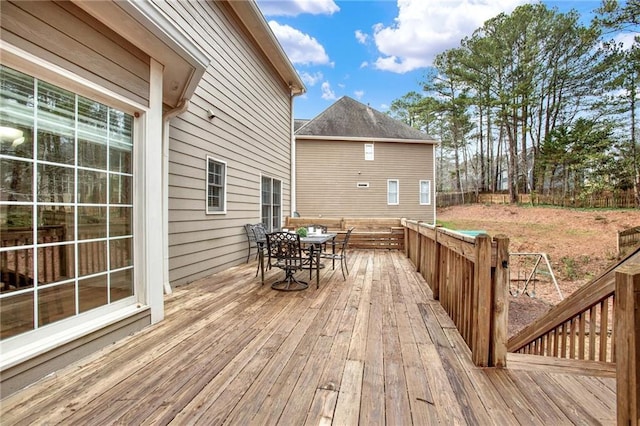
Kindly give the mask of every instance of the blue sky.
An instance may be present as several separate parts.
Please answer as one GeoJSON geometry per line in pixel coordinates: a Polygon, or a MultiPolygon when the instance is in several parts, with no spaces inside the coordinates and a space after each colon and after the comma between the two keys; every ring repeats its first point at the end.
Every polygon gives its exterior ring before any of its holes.
{"type": "MultiPolygon", "coordinates": [[[[509,13],[519,5],[533,1],[521,0],[358,0],[345,1],[323,0],[257,0],[258,5],[289,58],[306,85],[307,93],[295,99],[295,118],[313,118],[342,96],[347,95],[385,113],[392,101],[411,91],[419,91],[425,71],[436,54],[450,48],[457,47],[463,37],[468,36],[488,19],[502,12],[509,13]]],[[[587,23],[590,19],[593,11],[601,5],[600,0],[545,0],[545,4],[564,13],[575,8],[587,23]]]]}

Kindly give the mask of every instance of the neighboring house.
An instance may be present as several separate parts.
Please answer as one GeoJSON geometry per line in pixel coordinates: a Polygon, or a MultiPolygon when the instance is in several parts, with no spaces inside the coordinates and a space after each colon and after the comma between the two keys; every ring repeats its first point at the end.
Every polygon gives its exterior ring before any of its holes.
{"type": "Polygon", "coordinates": [[[404,217],[435,223],[435,165],[434,154],[436,141],[426,134],[367,106],[351,98],[344,96],[314,119],[307,121],[296,119],[296,192],[295,209],[303,217],[396,218],[404,217]]]}
{"type": "Polygon", "coordinates": [[[283,216],[291,212],[293,98],[304,91],[304,86],[253,1],[2,1],[0,20],[0,279],[0,388],[4,396],[94,350],[164,318],[163,291],[246,261],[245,223],[262,222],[279,229],[283,216]]]}

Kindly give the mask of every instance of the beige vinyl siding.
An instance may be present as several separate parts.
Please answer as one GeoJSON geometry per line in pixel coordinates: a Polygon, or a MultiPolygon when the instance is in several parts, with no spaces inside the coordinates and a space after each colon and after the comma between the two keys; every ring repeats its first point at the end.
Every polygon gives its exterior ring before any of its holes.
{"type": "Polygon", "coordinates": [[[25,1],[11,2],[2,0],[0,14],[0,22],[2,29],[2,39],[15,46],[136,102],[142,105],[148,105],[149,93],[149,57],[131,44],[70,2],[58,2],[25,1]]]}
{"type": "Polygon", "coordinates": [[[169,163],[169,260],[170,280],[172,285],[181,285],[246,261],[247,243],[243,224],[260,222],[260,183],[262,174],[281,180],[283,184],[283,211],[290,211],[290,99],[288,87],[245,33],[238,30],[240,25],[227,5],[216,2],[158,2],[157,4],[212,60],[191,101],[188,111],[171,121],[169,163]],[[207,154],[227,163],[227,213],[222,215],[206,215],[206,158],[207,154]],[[210,108],[216,115],[211,121],[207,112],[210,108]]]}
{"type": "Polygon", "coordinates": [[[301,216],[345,217],[354,218],[379,217],[403,217],[433,222],[435,215],[434,194],[435,182],[431,182],[431,205],[420,205],[419,188],[420,180],[432,180],[434,175],[433,152],[433,144],[424,143],[374,142],[374,161],[365,161],[364,145],[372,141],[312,141],[298,138],[296,143],[297,165],[297,210],[301,216]],[[395,179],[399,181],[399,205],[387,205],[387,179],[395,179]],[[369,188],[357,188],[358,182],[369,183],[369,188]]]}

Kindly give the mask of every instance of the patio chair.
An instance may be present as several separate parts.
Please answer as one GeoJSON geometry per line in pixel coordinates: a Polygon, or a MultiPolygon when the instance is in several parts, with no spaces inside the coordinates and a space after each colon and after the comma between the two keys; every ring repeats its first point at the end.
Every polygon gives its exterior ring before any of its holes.
{"type": "Polygon", "coordinates": [[[267,246],[267,242],[266,231],[262,223],[252,225],[251,229],[254,235],[254,239],[256,244],[257,250],[258,264],[256,272],[256,277],[258,274],[258,272],[262,271],[262,283],[264,280],[264,266],[265,268],[264,259],[266,254],[267,246]]]}
{"type": "Polygon", "coordinates": [[[285,277],[281,280],[276,282],[271,285],[272,289],[283,291],[293,291],[308,289],[308,283],[303,281],[296,280],[295,273],[303,269],[304,264],[308,259],[306,255],[303,255],[299,235],[295,233],[285,232],[275,232],[266,234],[268,261],[268,268],[275,267],[285,270],[285,277]]]}
{"type": "MultiPolygon", "coordinates": [[[[248,242],[248,246],[247,263],[249,263],[251,252],[252,247],[256,247],[256,258],[257,260],[261,244],[256,240],[256,235],[254,231],[254,227],[258,226],[264,229],[262,222],[257,224],[245,224],[244,226],[248,242]]],[[[262,246],[266,240],[267,239],[262,239],[262,246]]]]}
{"type": "Polygon", "coordinates": [[[347,260],[347,250],[349,242],[350,236],[354,228],[355,227],[351,227],[347,232],[342,240],[338,241],[334,240],[331,244],[332,244],[332,248],[331,252],[326,251],[326,250],[321,253],[321,258],[330,259],[332,260],[332,266],[335,271],[335,261],[340,259],[340,263],[343,279],[346,279],[345,270],[346,270],[347,275],[349,274],[347,260]]]}

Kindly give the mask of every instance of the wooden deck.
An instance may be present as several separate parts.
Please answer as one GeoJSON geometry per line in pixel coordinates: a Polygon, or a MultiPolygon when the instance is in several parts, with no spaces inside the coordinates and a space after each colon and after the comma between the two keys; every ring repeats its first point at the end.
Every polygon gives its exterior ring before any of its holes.
{"type": "MultiPolygon", "coordinates": [[[[360,425],[493,424],[615,424],[615,377],[610,367],[599,363],[578,363],[525,355],[510,355],[508,369],[481,369],[473,366],[467,346],[420,276],[400,251],[359,250],[351,252],[349,278],[344,282],[339,269],[324,268],[319,291],[312,284],[306,291],[286,293],[275,291],[255,277],[255,262],[234,268],[175,290],[166,300],[166,319],[77,363],[2,401],[0,424],[12,424],[225,424],[300,425],[307,424],[360,425]]],[[[266,274],[267,282],[275,280],[282,272],[274,269],[266,274]]]]}

